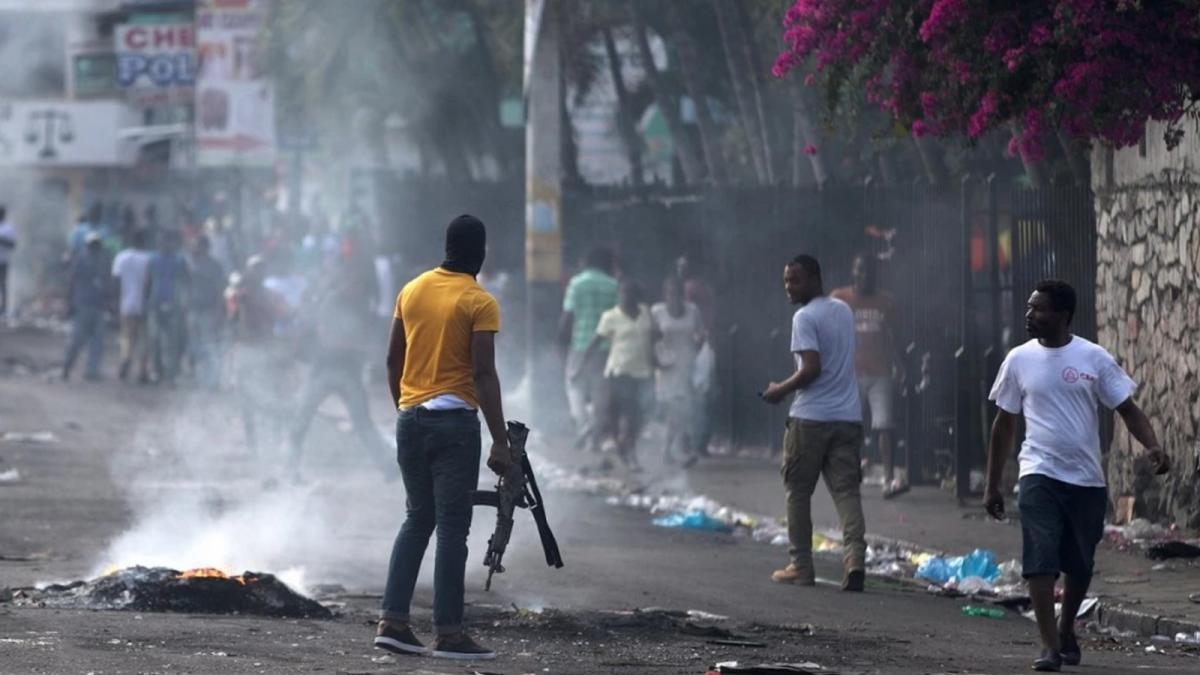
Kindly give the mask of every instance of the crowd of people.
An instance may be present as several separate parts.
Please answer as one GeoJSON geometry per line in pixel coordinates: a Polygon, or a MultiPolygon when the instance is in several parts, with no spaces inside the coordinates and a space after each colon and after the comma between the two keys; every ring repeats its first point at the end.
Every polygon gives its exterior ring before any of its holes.
{"type": "Polygon", "coordinates": [[[369,342],[362,337],[385,328],[378,312],[378,298],[394,290],[379,288],[377,254],[361,221],[348,218],[338,232],[326,227],[297,228],[282,220],[257,242],[234,238],[229,224],[216,217],[171,229],[148,221],[127,220],[120,229],[98,225],[95,208],[82,215],[69,235],[62,263],[67,275],[66,310],[71,326],[60,377],[69,382],[81,355],[85,356],[83,378],[102,380],[106,337],[115,323],[120,345],[116,379],[141,385],[174,387],[182,375],[206,390],[231,388],[239,401],[248,446],[255,452],[266,435],[286,448],[292,467],[297,467],[314,413],[326,398],[337,395],[346,405],[352,426],[372,461],[383,470],[390,469],[390,450],[370,419],[363,376],[369,342]]]}
{"type": "Polygon", "coordinates": [[[635,471],[641,468],[636,447],[649,411],[656,410],[667,427],[663,453],[667,462],[688,467],[708,453],[709,427],[706,409],[714,388],[714,354],[709,339],[713,294],[708,284],[694,275],[687,257],[680,257],[674,270],[662,282],[662,301],[647,306],[645,289],[636,280],[616,278],[614,255],[609,248],[596,248],[588,254],[584,269],[570,279],[565,291],[559,334],[566,376],[565,385],[570,413],[575,426],[577,446],[590,451],[609,451],[625,467],[635,471]]]}

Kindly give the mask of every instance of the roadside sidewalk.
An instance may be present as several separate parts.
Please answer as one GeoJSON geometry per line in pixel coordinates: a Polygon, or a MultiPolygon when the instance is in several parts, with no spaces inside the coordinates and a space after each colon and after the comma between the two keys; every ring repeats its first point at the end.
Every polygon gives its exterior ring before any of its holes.
{"type": "MultiPolygon", "coordinates": [[[[1097,618],[1102,625],[1144,636],[1200,632],[1200,605],[1189,600],[1189,595],[1200,592],[1200,560],[1150,561],[1137,546],[1121,552],[1107,538],[1098,548],[1092,593],[1101,598],[1097,618]]],[[[953,496],[937,488],[917,487],[907,494],[885,502],[877,487],[863,486],[863,502],[869,534],[888,540],[908,542],[952,555],[963,555],[978,547],[992,549],[999,560],[1021,559],[1021,536],[1019,521],[995,522],[979,507],[960,508],[953,496]]],[[[688,471],[688,484],[693,491],[746,511],[768,515],[783,514],[783,490],[778,470],[764,459],[722,457],[711,459],[688,471]]],[[[816,527],[838,528],[837,512],[823,483],[814,497],[813,514],[816,527]]],[[[1009,512],[1016,513],[1015,504],[1009,503],[1009,512]]]]}
{"type": "MultiPolygon", "coordinates": [[[[1108,628],[1145,637],[1200,632],[1200,605],[1189,600],[1189,595],[1200,592],[1200,560],[1175,559],[1161,562],[1148,559],[1136,545],[1123,551],[1106,538],[1098,549],[1092,593],[1101,599],[1093,619],[1108,628]]],[[[998,561],[1021,558],[1021,534],[1018,521],[995,522],[979,507],[960,507],[952,495],[933,487],[918,487],[894,500],[883,501],[879,487],[863,485],[863,503],[868,529],[868,538],[880,542],[908,544],[916,548],[953,555],[964,555],[977,548],[992,549],[998,561]]],[[[704,460],[687,472],[662,465],[651,439],[645,439],[640,455],[648,470],[636,476],[621,476],[647,493],[703,496],[738,511],[775,518],[784,521],[784,493],[778,467],[766,458],[719,456],[704,460]]],[[[813,498],[814,529],[840,529],[834,502],[822,482],[813,498]]],[[[566,468],[578,469],[598,464],[600,457],[559,448],[549,449],[551,460],[566,468]]],[[[1009,514],[1017,512],[1015,503],[1009,502],[1009,514]]],[[[780,547],[780,564],[786,555],[780,547]]]]}

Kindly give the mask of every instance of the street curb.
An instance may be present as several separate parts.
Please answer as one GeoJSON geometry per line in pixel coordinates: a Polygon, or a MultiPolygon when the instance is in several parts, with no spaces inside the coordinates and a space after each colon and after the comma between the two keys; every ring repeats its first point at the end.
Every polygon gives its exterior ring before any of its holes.
{"type": "Polygon", "coordinates": [[[1155,635],[1161,635],[1173,638],[1178,632],[1193,634],[1200,631],[1200,623],[1173,618],[1166,616],[1126,608],[1116,604],[1108,604],[1102,600],[1097,607],[1097,619],[1100,625],[1122,631],[1131,632],[1142,637],[1151,637],[1155,635]]]}
{"type": "MultiPolygon", "coordinates": [[[[1096,620],[1102,626],[1125,632],[1131,632],[1138,636],[1147,638],[1159,635],[1173,638],[1178,633],[1194,634],[1200,631],[1200,623],[1127,608],[1115,602],[1110,603],[1101,598],[1096,607],[1096,620]]],[[[929,551],[941,555],[945,553],[909,541],[868,534],[864,537],[868,543],[886,545],[894,547],[929,551]]],[[[869,575],[877,578],[894,579],[885,575],[869,575]]],[[[927,584],[918,580],[914,580],[919,587],[927,584]]]]}

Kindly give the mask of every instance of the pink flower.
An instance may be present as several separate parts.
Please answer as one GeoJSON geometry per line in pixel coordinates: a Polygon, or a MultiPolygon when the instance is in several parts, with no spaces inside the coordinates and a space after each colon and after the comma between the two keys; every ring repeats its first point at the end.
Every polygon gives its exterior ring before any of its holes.
{"type": "Polygon", "coordinates": [[[913,122],[911,129],[913,135],[917,138],[921,138],[929,134],[930,131],[928,125],[922,120],[917,120],[913,122]]]}
{"type": "Polygon", "coordinates": [[[1030,42],[1034,45],[1040,46],[1049,42],[1053,38],[1053,34],[1050,28],[1045,23],[1038,23],[1032,28],[1029,35],[1030,42]]]}
{"type": "Polygon", "coordinates": [[[812,156],[817,154],[818,150],[816,146],[810,143],[805,145],[803,149],[804,154],[812,156]]]}
{"type": "Polygon", "coordinates": [[[998,99],[995,92],[988,92],[980,101],[980,105],[974,114],[971,115],[968,122],[967,133],[970,138],[977,138],[989,129],[992,123],[993,117],[997,111],[998,105],[998,99]]]}

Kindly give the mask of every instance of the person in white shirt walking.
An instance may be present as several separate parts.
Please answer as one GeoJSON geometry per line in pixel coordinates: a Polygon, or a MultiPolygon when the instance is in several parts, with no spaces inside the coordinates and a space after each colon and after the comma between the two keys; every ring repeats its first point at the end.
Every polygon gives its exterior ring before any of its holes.
{"type": "Polygon", "coordinates": [[[984,507],[993,518],[1003,519],[1005,511],[1001,483],[1004,466],[1012,448],[1017,416],[1024,416],[1026,431],[1018,458],[1020,467],[1018,504],[1023,538],[1023,568],[1043,644],[1042,654],[1033,665],[1034,670],[1056,672],[1064,665],[1079,665],[1082,656],[1074,630],[1075,618],[1091,582],[1096,546],[1103,535],[1107,498],[1105,478],[1101,464],[1098,405],[1117,410],[1132,435],[1147,449],[1147,461],[1157,474],[1167,473],[1170,465],[1146,416],[1131,398],[1138,387],[1105,349],[1070,332],[1070,324],[1076,308],[1076,291],[1063,280],[1045,280],[1039,283],[1027,302],[1026,329],[1032,339],[1010,351],[1000,368],[989,397],[998,407],[989,442],[984,507]],[[1056,624],[1054,589],[1060,572],[1064,576],[1061,617],[1056,624]]]}
{"type": "Polygon", "coordinates": [[[121,360],[119,375],[121,380],[127,379],[131,365],[137,360],[139,383],[146,384],[150,382],[149,371],[149,352],[146,335],[149,282],[149,271],[152,255],[146,248],[146,236],[144,231],[138,230],[133,233],[129,247],[119,252],[113,260],[112,275],[119,280],[120,290],[119,312],[120,316],[120,344],[121,360]]]}

